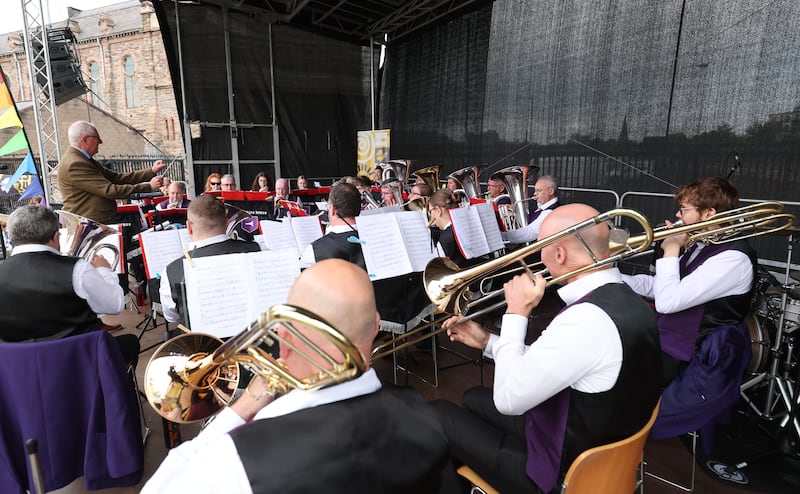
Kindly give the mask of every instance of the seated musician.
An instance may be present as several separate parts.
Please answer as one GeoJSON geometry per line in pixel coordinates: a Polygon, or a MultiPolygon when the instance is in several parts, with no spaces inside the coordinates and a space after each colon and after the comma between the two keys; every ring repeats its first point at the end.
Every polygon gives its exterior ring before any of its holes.
{"type": "Polygon", "coordinates": [[[381,207],[394,206],[400,205],[400,201],[398,201],[398,196],[402,197],[399,189],[401,185],[397,178],[391,178],[381,182],[381,207]]]}
{"type": "Polygon", "coordinates": [[[511,201],[506,192],[504,183],[498,176],[493,176],[488,179],[487,185],[488,199],[493,202],[494,202],[499,206],[511,206],[511,201]]]}
{"type": "Polygon", "coordinates": [[[175,209],[188,208],[191,201],[185,197],[186,191],[186,186],[184,182],[180,181],[170,182],[168,189],[168,194],[167,192],[168,199],[161,202],[156,205],[156,209],[159,210],[175,209]]]}
{"type": "Polygon", "coordinates": [[[419,183],[415,183],[411,188],[409,195],[409,201],[412,201],[416,199],[430,199],[433,192],[430,186],[423,182],[419,183]]]}
{"type": "MultiPolygon", "coordinates": [[[[192,258],[237,253],[255,252],[260,250],[259,245],[255,242],[230,239],[226,234],[227,221],[225,204],[211,196],[204,196],[196,197],[189,206],[187,213],[187,228],[192,241],[191,247],[187,254],[192,258]]],[[[185,280],[183,268],[183,256],[170,263],[161,275],[159,292],[164,316],[167,321],[187,324],[186,306],[180,284],[185,280]]]]}
{"type": "Polygon", "coordinates": [[[380,192],[374,191],[372,189],[372,180],[368,177],[364,175],[358,175],[356,178],[358,182],[356,186],[359,191],[362,195],[362,204],[361,208],[362,210],[370,208],[374,204],[379,204],[381,200],[381,196],[380,192]],[[370,196],[373,200],[368,200],[370,196]]]}
{"type": "Polygon", "coordinates": [[[460,206],[453,193],[448,189],[440,189],[433,193],[428,204],[428,208],[432,225],[432,236],[436,243],[437,250],[441,256],[446,257],[454,262],[460,267],[464,267],[469,264],[467,260],[463,255],[456,242],[448,210],[460,206]]]}
{"type": "Polygon", "coordinates": [[[271,188],[271,178],[264,172],[262,171],[257,173],[256,177],[254,179],[250,190],[256,192],[270,192],[271,188]]]}
{"type": "Polygon", "coordinates": [[[304,175],[300,175],[297,179],[296,185],[296,189],[300,190],[307,189],[308,187],[308,183],[307,179],[304,175]]]}
{"type": "MultiPolygon", "coordinates": [[[[90,263],[83,259],[62,255],[59,250],[59,222],[57,214],[45,207],[30,205],[19,207],[8,218],[8,230],[15,247],[11,257],[0,264],[0,296],[5,310],[0,311],[0,342],[26,342],[52,340],[101,329],[102,324],[97,314],[118,314],[124,308],[124,295],[117,276],[106,259],[98,255],[93,256],[90,263]]],[[[137,335],[127,334],[116,337],[126,362],[135,365],[138,359],[139,345],[137,335]]]]}
{"type": "Polygon", "coordinates": [[[348,183],[337,183],[331,189],[328,200],[328,211],[329,224],[325,235],[310,244],[303,252],[300,261],[301,268],[306,268],[324,259],[336,258],[346,260],[355,264],[366,270],[363,254],[359,241],[356,218],[360,214],[361,202],[361,195],[355,187],[348,183]]]}
{"type": "MultiPolygon", "coordinates": [[[[541,301],[546,283],[542,276],[519,275],[504,285],[507,307],[499,337],[490,333],[473,321],[459,324],[457,316],[445,322],[451,339],[485,351],[496,363],[494,389],[474,388],[464,393],[463,408],[444,400],[431,402],[444,426],[454,458],[468,465],[501,492],[549,493],[561,481],[572,462],[584,450],[624,438],[636,432],[647,422],[658,399],[660,369],[658,335],[654,316],[648,305],[625,284],[616,268],[608,266],[567,278],[567,285],[558,290],[558,294],[568,305],[552,321],[538,339],[526,348],[525,341],[529,316],[541,301]]],[[[542,260],[552,276],[561,276],[593,263],[592,256],[573,234],[541,250],[542,260]]],[[[542,224],[541,237],[555,234],[599,213],[583,203],[558,208],[542,224]]],[[[598,260],[609,256],[609,228],[603,224],[581,230],[581,235],[598,260]]]]}
{"type": "MultiPolygon", "coordinates": [[[[681,255],[681,249],[686,245],[687,233],[666,238],[662,243],[663,257],[657,260],[655,275],[624,276],[625,281],[639,294],[654,299],[664,362],[664,386],[679,375],[689,362],[699,342],[717,327],[737,324],[743,321],[749,307],[749,295],[753,285],[756,262],[756,253],[745,239],[721,245],[697,243],[681,255]]],[[[714,214],[736,208],[738,204],[738,193],[734,186],[721,177],[707,177],[680,188],[674,196],[678,205],[677,218],[687,225],[704,221],[714,214]]]]}
{"type": "Polygon", "coordinates": [[[532,210],[525,227],[502,233],[505,240],[513,244],[522,244],[535,241],[539,236],[539,230],[541,225],[544,220],[554,209],[560,205],[557,195],[558,191],[557,178],[551,175],[546,175],[539,178],[534,185],[534,194],[533,196],[536,201],[536,209],[532,210]]]}
{"type": "MultiPolygon", "coordinates": [[[[362,376],[337,385],[311,391],[294,390],[276,398],[259,376],[230,407],[225,408],[196,438],[173,449],[143,489],[141,493],[188,492],[262,493],[283,492],[406,492],[421,493],[454,492],[456,480],[449,460],[446,439],[439,423],[414,390],[382,386],[374,370],[368,368],[362,376]]],[[[296,280],[286,302],[309,310],[336,328],[359,348],[363,355],[369,355],[379,322],[370,281],[365,271],[350,263],[337,259],[327,259],[305,270],[296,280]]],[[[299,378],[315,376],[320,370],[298,355],[296,348],[305,346],[298,337],[280,327],[279,333],[294,345],[281,345],[281,360],[292,374],[299,378]]],[[[340,355],[312,329],[297,325],[302,334],[338,359],[340,355]]]]}
{"type": "Polygon", "coordinates": [[[280,205],[279,201],[283,200],[293,202],[300,202],[299,196],[289,194],[289,180],[285,178],[278,178],[275,183],[275,195],[271,197],[267,200],[267,208],[269,219],[275,220],[287,216],[288,210],[280,205]]]}

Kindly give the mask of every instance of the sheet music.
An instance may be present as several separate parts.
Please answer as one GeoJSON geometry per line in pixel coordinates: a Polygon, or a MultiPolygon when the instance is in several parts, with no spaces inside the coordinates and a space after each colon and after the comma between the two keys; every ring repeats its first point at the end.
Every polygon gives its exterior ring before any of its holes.
{"type": "Polygon", "coordinates": [[[282,221],[263,220],[259,222],[264,236],[264,241],[269,250],[290,249],[297,249],[297,244],[293,230],[290,224],[282,221]]]}
{"type": "Polygon", "coordinates": [[[252,274],[248,272],[248,264],[244,258],[251,254],[230,254],[224,255],[193,258],[190,265],[188,260],[183,259],[189,316],[192,331],[206,333],[222,338],[236,335],[251,322],[250,298],[247,294],[252,274]]]}
{"type": "Polygon", "coordinates": [[[242,254],[234,254],[194,258],[190,267],[188,260],[184,260],[188,309],[193,331],[209,333],[219,337],[236,335],[261,313],[278,303],[285,303],[290,289],[295,279],[300,273],[299,261],[291,248],[242,254]]]}
{"type": "Polygon", "coordinates": [[[466,259],[471,259],[489,253],[490,249],[483,229],[479,215],[474,205],[468,207],[456,208],[448,210],[451,219],[454,235],[458,245],[462,253],[466,259]]]}
{"type": "Polygon", "coordinates": [[[412,267],[405,246],[403,237],[399,226],[394,214],[385,214],[364,216],[363,214],[356,218],[363,253],[369,276],[373,281],[392,277],[412,272],[412,267]]]}
{"type": "Polygon", "coordinates": [[[411,265],[412,271],[416,272],[423,271],[428,262],[437,255],[432,243],[430,229],[427,225],[426,214],[422,211],[406,211],[397,214],[395,216],[403,238],[409,260],[411,265]]]}
{"type": "Polygon", "coordinates": [[[491,203],[487,202],[482,204],[478,204],[473,207],[477,210],[484,232],[490,251],[492,253],[505,247],[502,237],[495,210],[491,203]]]}
{"type": "Polygon", "coordinates": [[[249,285],[251,311],[251,320],[255,319],[259,314],[266,311],[275,304],[285,303],[290,289],[295,279],[300,273],[300,262],[293,249],[282,249],[253,253],[247,256],[248,263],[251,267],[252,281],[249,285]]]}
{"type": "Polygon", "coordinates": [[[180,230],[172,230],[150,231],[139,233],[139,240],[144,259],[147,277],[151,280],[164,271],[169,263],[183,256],[184,249],[188,248],[189,243],[185,244],[180,230]]]}
{"type": "Polygon", "coordinates": [[[269,250],[265,240],[265,236],[262,234],[258,234],[253,236],[253,240],[257,243],[258,243],[260,248],[262,251],[267,250],[269,250]]]}
{"type": "Polygon", "coordinates": [[[382,214],[387,214],[400,212],[404,211],[402,206],[398,205],[394,206],[388,206],[371,209],[362,210],[359,216],[382,214]]]}
{"type": "Polygon", "coordinates": [[[284,218],[284,221],[290,223],[294,234],[298,252],[302,253],[309,244],[323,236],[323,230],[319,216],[300,216],[296,217],[290,217],[284,218]]]}

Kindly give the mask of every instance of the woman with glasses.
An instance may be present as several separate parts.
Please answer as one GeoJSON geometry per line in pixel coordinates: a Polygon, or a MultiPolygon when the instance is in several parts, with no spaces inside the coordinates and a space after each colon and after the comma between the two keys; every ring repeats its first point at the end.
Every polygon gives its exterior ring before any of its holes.
{"type": "Polygon", "coordinates": [[[459,203],[450,189],[440,189],[433,193],[428,203],[428,208],[432,233],[439,255],[448,258],[460,267],[465,267],[468,263],[467,259],[462,254],[456,242],[448,210],[459,207],[459,203]]]}
{"type": "Polygon", "coordinates": [[[207,192],[212,191],[221,191],[221,175],[218,173],[211,173],[207,178],[204,190],[207,192]]]}

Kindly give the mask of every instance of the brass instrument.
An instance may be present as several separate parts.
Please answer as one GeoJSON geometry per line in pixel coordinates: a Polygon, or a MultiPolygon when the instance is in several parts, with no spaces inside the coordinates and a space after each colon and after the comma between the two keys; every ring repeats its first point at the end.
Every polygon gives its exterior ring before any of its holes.
{"type": "Polygon", "coordinates": [[[412,173],[412,176],[420,179],[431,188],[432,191],[436,191],[439,187],[439,171],[440,167],[437,165],[423,168],[412,173]]]}
{"type": "Polygon", "coordinates": [[[382,180],[385,181],[395,178],[400,181],[401,184],[405,185],[410,167],[410,160],[390,160],[386,162],[376,164],[376,166],[382,170],[382,180]]]}
{"type": "MultiPolygon", "coordinates": [[[[529,214],[527,190],[527,181],[531,166],[512,166],[498,171],[492,175],[503,182],[507,193],[511,202],[511,209],[513,214],[506,214],[507,219],[501,215],[507,230],[522,228],[526,226],[529,214]]],[[[538,166],[533,168],[538,170],[538,166]]]]}
{"type": "Polygon", "coordinates": [[[220,411],[231,399],[238,383],[238,362],[266,381],[269,389],[278,396],[292,389],[311,390],[343,382],[360,376],[366,369],[366,360],[360,350],[344,335],[316,315],[299,307],[287,305],[275,305],[241,332],[224,343],[212,336],[195,333],[181,335],[162,344],[154,353],[145,370],[145,390],[148,401],[155,411],[170,421],[181,423],[190,423],[202,420],[220,411]],[[276,342],[289,346],[320,371],[312,377],[300,377],[293,375],[285,365],[260,348],[261,344],[272,345],[276,342]],[[309,349],[299,348],[282,338],[277,330],[281,326],[304,344],[309,349]],[[324,339],[325,345],[317,344],[309,334],[303,332],[294,325],[309,328],[324,339]],[[334,348],[342,355],[337,359],[321,346],[334,348]]]}
{"type": "MultiPolygon", "coordinates": [[[[547,280],[547,285],[635,256],[648,250],[654,241],[662,240],[667,237],[684,233],[688,234],[687,246],[700,241],[715,244],[720,244],[776,232],[792,226],[796,219],[794,215],[783,212],[783,205],[778,202],[764,202],[716,214],[706,221],[672,228],[665,227],[653,230],[642,215],[634,210],[618,209],[601,214],[504,256],[466,270],[459,270],[457,265],[445,258],[436,258],[429,262],[423,275],[425,289],[432,303],[442,312],[466,315],[461,321],[467,321],[505,305],[504,300],[487,307],[487,301],[503,294],[503,289],[488,293],[482,290],[483,282],[492,277],[510,274],[514,269],[502,270],[517,262],[523,265],[515,270],[531,271],[537,265],[529,266],[524,263],[524,258],[561,239],[567,235],[578,234],[580,230],[617,217],[628,217],[638,222],[643,228],[643,233],[632,237],[623,230],[613,228],[610,235],[610,257],[561,276],[547,280]],[[480,295],[471,295],[471,288],[480,295]]],[[[372,360],[378,359],[443,332],[442,328],[432,331],[427,330],[439,321],[417,328],[386,342],[373,350],[372,360]]]]}
{"type": "Polygon", "coordinates": [[[376,201],[372,195],[371,190],[361,190],[360,194],[361,194],[362,203],[366,205],[365,209],[375,209],[380,207],[380,204],[376,201]]]}
{"type": "Polygon", "coordinates": [[[103,241],[108,237],[121,235],[121,232],[116,229],[70,212],[58,211],[62,225],[66,230],[67,237],[62,243],[62,252],[67,255],[79,257],[91,262],[92,257],[104,249],[111,251],[113,260],[109,262],[112,270],[116,271],[119,266],[120,253],[118,245],[111,244],[103,241]]]}
{"type": "Polygon", "coordinates": [[[479,174],[479,166],[474,166],[472,167],[466,167],[455,171],[447,176],[448,179],[452,179],[459,183],[460,188],[453,193],[461,193],[461,207],[470,205],[469,199],[482,197],[478,178],[479,174]]]}

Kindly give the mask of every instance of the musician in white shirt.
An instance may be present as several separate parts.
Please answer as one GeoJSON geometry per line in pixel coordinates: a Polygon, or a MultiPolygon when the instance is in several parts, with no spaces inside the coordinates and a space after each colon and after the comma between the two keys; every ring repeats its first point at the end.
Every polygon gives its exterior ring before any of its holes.
{"type": "Polygon", "coordinates": [[[541,225],[544,220],[559,204],[557,194],[558,188],[556,176],[548,175],[539,178],[535,183],[533,196],[536,201],[537,207],[529,216],[528,223],[525,227],[502,233],[504,240],[514,244],[521,244],[534,241],[538,238],[541,225]]]}

